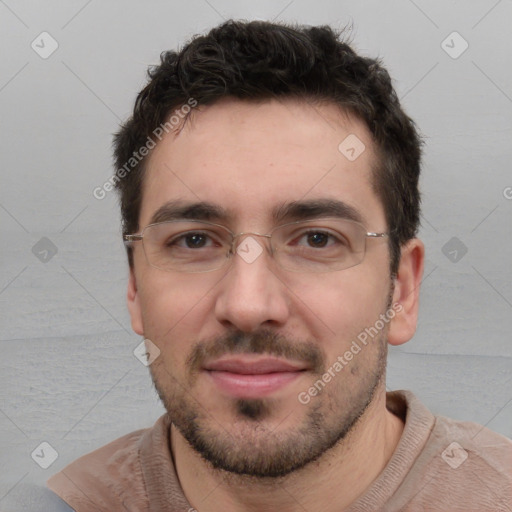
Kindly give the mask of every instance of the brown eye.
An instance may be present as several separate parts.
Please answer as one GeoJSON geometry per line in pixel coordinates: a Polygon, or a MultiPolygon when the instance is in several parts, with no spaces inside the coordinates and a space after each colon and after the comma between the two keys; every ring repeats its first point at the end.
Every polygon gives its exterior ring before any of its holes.
{"type": "Polygon", "coordinates": [[[312,246],[312,247],[321,248],[326,246],[329,240],[329,235],[325,233],[321,232],[313,232],[307,234],[307,238],[308,244],[312,246]]]}
{"type": "Polygon", "coordinates": [[[192,248],[199,248],[204,247],[204,246],[206,242],[206,236],[202,234],[191,234],[184,237],[184,239],[187,246],[187,247],[192,248]]]}
{"type": "Polygon", "coordinates": [[[199,249],[216,245],[213,239],[208,234],[201,232],[187,232],[175,237],[168,240],[165,246],[169,248],[175,247],[183,249],[199,249]]]}

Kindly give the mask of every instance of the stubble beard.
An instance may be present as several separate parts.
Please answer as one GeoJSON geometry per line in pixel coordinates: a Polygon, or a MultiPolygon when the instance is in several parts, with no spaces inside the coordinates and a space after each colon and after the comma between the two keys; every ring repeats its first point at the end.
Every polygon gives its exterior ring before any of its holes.
{"type": "MultiPolygon", "coordinates": [[[[160,370],[160,380],[156,374],[157,366],[150,367],[154,385],[174,425],[189,444],[212,468],[236,475],[260,479],[284,477],[302,468],[318,459],[336,445],[346,439],[375,398],[377,391],[384,387],[387,351],[386,328],[371,343],[379,346],[362,348],[372,351],[371,358],[361,358],[361,365],[355,359],[341,371],[359,375],[359,379],[347,389],[343,384],[343,377],[334,378],[318,396],[312,398],[308,405],[302,405],[297,401],[296,407],[302,417],[296,426],[284,429],[271,425],[279,413],[279,404],[271,398],[255,399],[233,399],[231,415],[235,419],[227,425],[221,425],[215,418],[215,411],[207,412],[206,404],[200,405],[186,387],[178,384],[175,378],[160,370]]],[[[296,356],[294,350],[285,348],[299,345],[282,340],[270,331],[263,330],[250,335],[235,333],[214,341],[210,350],[199,344],[188,361],[188,365],[197,367],[205,356],[221,352],[268,353],[272,355],[296,356]]],[[[316,369],[315,374],[319,379],[325,371],[323,359],[315,344],[302,343],[301,357],[310,358],[316,369]]],[[[195,379],[191,378],[190,388],[195,379]]]]}

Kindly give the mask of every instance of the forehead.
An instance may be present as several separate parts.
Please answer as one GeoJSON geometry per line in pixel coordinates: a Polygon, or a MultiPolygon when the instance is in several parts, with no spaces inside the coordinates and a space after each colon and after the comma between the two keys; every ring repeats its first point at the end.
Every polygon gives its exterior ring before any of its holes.
{"type": "Polygon", "coordinates": [[[229,221],[243,223],[244,229],[270,222],[276,211],[290,203],[320,200],[332,200],[339,201],[356,210],[364,223],[381,222],[384,216],[381,204],[371,187],[371,173],[377,162],[371,135],[364,122],[342,111],[334,104],[316,104],[295,100],[278,101],[274,100],[258,103],[228,99],[207,107],[197,107],[181,131],[169,134],[158,143],[149,158],[144,179],[140,226],[148,225],[157,210],[167,203],[179,201],[187,203],[205,202],[221,207],[227,215],[229,221]]]}

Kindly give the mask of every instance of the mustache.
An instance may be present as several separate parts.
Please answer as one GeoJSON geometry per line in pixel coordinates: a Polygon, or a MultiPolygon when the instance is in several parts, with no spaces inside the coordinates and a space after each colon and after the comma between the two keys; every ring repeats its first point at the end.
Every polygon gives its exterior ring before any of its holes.
{"type": "Polygon", "coordinates": [[[268,329],[261,329],[252,333],[245,333],[241,331],[230,331],[220,336],[204,341],[199,342],[194,345],[186,362],[187,366],[192,373],[199,372],[207,361],[229,354],[261,354],[300,361],[306,364],[315,373],[320,375],[325,373],[325,358],[317,343],[302,341],[291,341],[285,336],[268,329]]]}

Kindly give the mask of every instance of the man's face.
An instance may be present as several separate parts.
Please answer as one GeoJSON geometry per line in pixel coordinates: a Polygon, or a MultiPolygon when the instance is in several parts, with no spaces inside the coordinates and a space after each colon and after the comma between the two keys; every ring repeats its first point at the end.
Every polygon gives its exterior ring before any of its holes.
{"type": "MultiPolygon", "coordinates": [[[[307,401],[298,399],[349,350],[359,334],[372,325],[389,308],[392,286],[389,271],[389,253],[386,239],[368,239],[364,262],[345,270],[323,273],[291,272],[278,268],[267,250],[268,239],[253,237],[265,250],[252,261],[235,253],[228,267],[205,273],[164,272],[147,264],[141,243],[134,247],[134,266],[128,294],[133,328],[162,351],[151,367],[154,383],[177,429],[199,453],[216,467],[237,473],[268,477],[286,474],[317,458],[340,439],[344,437],[384,385],[387,325],[354,355],[323,384],[321,392],[307,401]]],[[[309,105],[295,101],[254,103],[226,100],[197,111],[178,135],[171,134],[159,143],[150,158],[145,176],[140,222],[141,229],[150,223],[155,212],[171,200],[191,203],[208,202],[229,212],[229,218],[209,220],[226,226],[233,232],[269,233],[275,226],[272,212],[291,203],[332,200],[346,204],[358,213],[367,231],[386,232],[384,209],[370,186],[371,168],[377,164],[371,137],[363,122],[341,113],[334,105],[309,105]],[[352,133],[367,147],[353,162],[337,148],[352,133]]]]}

